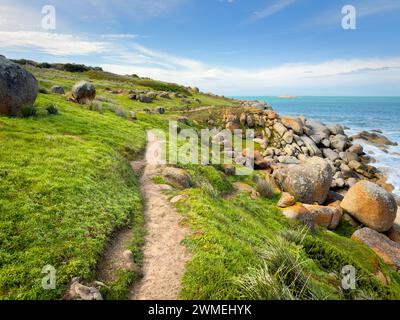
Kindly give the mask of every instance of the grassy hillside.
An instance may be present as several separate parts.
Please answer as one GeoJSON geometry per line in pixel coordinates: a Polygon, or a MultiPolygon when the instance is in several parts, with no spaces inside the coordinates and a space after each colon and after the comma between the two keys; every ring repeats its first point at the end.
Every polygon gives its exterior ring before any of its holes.
{"type": "MultiPolygon", "coordinates": [[[[68,281],[77,276],[90,281],[94,279],[95,267],[112,232],[134,220],[136,238],[132,248],[139,263],[140,258],[139,247],[141,234],[142,206],[138,183],[139,177],[132,172],[129,161],[142,155],[146,142],[145,130],[153,128],[168,128],[167,116],[151,115],[140,111],[162,105],[168,110],[185,108],[185,104],[179,99],[159,99],[149,105],[128,99],[127,94],[116,95],[105,89],[152,89],[158,86],[168,88],[167,84],[149,80],[145,81],[112,75],[99,71],[76,73],[27,67],[39,79],[41,92],[35,104],[36,114],[25,118],[0,117],[0,299],[53,299],[61,297],[68,281]],[[98,100],[89,107],[67,102],[64,96],[47,93],[52,85],[62,85],[68,92],[74,83],[83,79],[91,80],[96,85],[98,100]],[[42,290],[42,267],[49,264],[57,268],[57,290],[42,290]],[[137,111],[138,121],[130,121],[127,114],[129,110],[137,111]],[[48,115],[49,106],[58,110],[56,115],[48,115]]],[[[202,100],[201,104],[228,105],[229,101],[199,94],[190,97],[202,100]]],[[[193,103],[192,108],[200,103],[193,103]]]]}
{"type": "Polygon", "coordinates": [[[232,182],[242,182],[256,189],[255,176],[239,177],[230,177],[227,182],[217,168],[209,167],[206,171],[196,167],[189,167],[189,172],[195,177],[194,188],[182,192],[190,197],[178,204],[178,208],[185,217],[186,223],[193,231],[193,236],[186,242],[194,255],[184,279],[182,298],[189,299],[340,299],[400,299],[400,276],[396,271],[388,267],[367,247],[350,239],[352,227],[344,221],[336,232],[320,228],[314,237],[301,223],[287,220],[276,206],[279,197],[252,199],[249,193],[227,193],[232,182]],[[341,269],[347,265],[355,266],[357,273],[357,290],[346,291],[341,289],[341,269]],[[386,285],[379,281],[377,275],[382,272],[390,285],[386,285]]]}
{"type": "MultiPolygon", "coordinates": [[[[188,91],[186,87],[135,77],[114,75],[97,70],[76,73],[26,66],[39,80],[41,92],[31,113],[22,118],[11,118],[0,116],[0,235],[0,299],[61,299],[68,282],[77,275],[87,281],[95,280],[96,266],[113,232],[124,226],[132,225],[133,238],[131,247],[136,263],[141,264],[140,248],[143,238],[142,201],[139,188],[139,176],[132,171],[129,162],[142,156],[146,143],[146,130],[156,128],[168,130],[168,119],[175,119],[190,110],[211,106],[216,108],[190,114],[191,124],[198,128],[208,119],[219,120],[225,108],[236,104],[232,100],[188,91]],[[83,106],[67,101],[64,96],[49,93],[52,85],[62,85],[67,92],[79,80],[91,80],[97,88],[97,98],[90,106],[83,106]],[[131,89],[138,90],[156,90],[184,93],[186,98],[158,98],[148,105],[128,98],[131,89]],[[49,264],[57,269],[57,290],[42,290],[42,268],[49,264]],[[154,110],[159,105],[167,110],[166,115],[150,114],[147,109],[154,110]],[[135,111],[138,119],[133,121],[129,117],[129,111],[135,111]]],[[[278,197],[253,199],[249,193],[234,192],[233,184],[240,182],[256,188],[256,175],[227,177],[218,167],[184,166],[193,176],[193,187],[182,191],[168,191],[171,197],[183,192],[189,197],[176,205],[194,234],[184,242],[194,255],[183,281],[182,299],[400,299],[400,275],[388,267],[367,247],[349,239],[354,229],[343,221],[336,233],[319,228],[314,236],[300,224],[288,221],[276,206],[278,197]],[[359,284],[356,291],[342,291],[340,270],[348,263],[356,267],[359,284]],[[379,274],[387,280],[388,286],[378,279],[379,274]]],[[[136,275],[123,273],[103,295],[107,298],[126,298],[128,285],[136,279],[136,275]]],[[[164,178],[158,177],[159,183],[165,183],[164,178]]]]}

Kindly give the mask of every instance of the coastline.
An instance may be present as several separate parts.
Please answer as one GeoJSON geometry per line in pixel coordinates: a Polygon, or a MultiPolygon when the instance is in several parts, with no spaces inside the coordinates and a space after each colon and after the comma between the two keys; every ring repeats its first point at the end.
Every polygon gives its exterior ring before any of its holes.
{"type": "MultiPolygon", "coordinates": [[[[346,129],[345,131],[348,136],[352,136],[364,131],[374,132],[378,131],[384,136],[396,143],[400,144],[400,131],[396,127],[397,120],[400,121],[400,97],[331,97],[305,96],[294,99],[282,99],[272,96],[255,96],[253,97],[234,97],[238,99],[255,100],[266,101],[279,113],[283,115],[296,116],[303,115],[308,118],[328,124],[338,124],[343,125],[346,129]]],[[[400,146],[390,146],[384,151],[377,147],[362,140],[356,141],[363,146],[367,154],[374,159],[374,165],[387,176],[388,182],[395,187],[394,193],[400,196],[400,168],[400,150],[400,146]]]]}

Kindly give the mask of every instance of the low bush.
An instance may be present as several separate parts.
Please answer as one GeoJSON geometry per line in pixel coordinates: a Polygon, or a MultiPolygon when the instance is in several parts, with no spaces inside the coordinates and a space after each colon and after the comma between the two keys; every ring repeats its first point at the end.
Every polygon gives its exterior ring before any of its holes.
{"type": "Polygon", "coordinates": [[[35,107],[36,106],[30,106],[25,108],[21,111],[21,115],[24,119],[25,118],[31,117],[36,115],[37,111],[35,107]]]}
{"type": "Polygon", "coordinates": [[[274,189],[272,184],[270,180],[268,178],[268,180],[260,178],[258,178],[257,181],[256,187],[256,191],[263,197],[268,199],[272,199],[274,195],[274,189]]]}
{"type": "Polygon", "coordinates": [[[55,105],[51,105],[46,108],[48,114],[51,115],[57,115],[59,113],[58,109],[55,105]]]}

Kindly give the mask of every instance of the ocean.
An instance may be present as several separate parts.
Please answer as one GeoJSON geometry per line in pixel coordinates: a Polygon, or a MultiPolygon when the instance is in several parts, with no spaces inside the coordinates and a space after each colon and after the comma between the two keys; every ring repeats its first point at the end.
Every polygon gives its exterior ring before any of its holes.
{"type": "MultiPolygon", "coordinates": [[[[391,141],[396,142],[400,145],[400,97],[300,97],[292,99],[283,99],[275,97],[261,96],[256,97],[233,97],[238,99],[267,101],[280,115],[303,115],[308,118],[318,120],[327,124],[332,123],[344,125],[350,129],[345,132],[349,135],[353,135],[364,130],[369,131],[378,129],[382,131],[384,136],[388,137],[391,141]]],[[[377,167],[387,174],[389,182],[395,186],[395,193],[400,195],[400,146],[394,146],[389,148],[389,152],[386,153],[375,147],[365,143],[361,143],[364,147],[367,154],[371,155],[377,162],[373,165],[377,167]]]]}

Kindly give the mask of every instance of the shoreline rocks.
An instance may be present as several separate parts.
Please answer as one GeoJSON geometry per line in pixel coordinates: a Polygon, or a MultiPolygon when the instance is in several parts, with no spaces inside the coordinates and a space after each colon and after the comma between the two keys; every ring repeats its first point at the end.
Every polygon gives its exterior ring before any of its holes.
{"type": "Polygon", "coordinates": [[[388,192],[382,188],[371,182],[365,181],[361,181],[352,187],[347,193],[341,203],[341,208],[366,226],[379,232],[387,232],[393,225],[396,218],[397,210],[397,205],[393,196],[388,192]]]}

